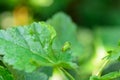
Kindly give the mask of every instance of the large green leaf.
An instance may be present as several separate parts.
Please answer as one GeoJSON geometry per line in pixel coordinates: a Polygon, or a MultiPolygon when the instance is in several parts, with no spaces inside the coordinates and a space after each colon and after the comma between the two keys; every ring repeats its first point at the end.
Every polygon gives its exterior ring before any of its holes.
{"type": "Polygon", "coordinates": [[[71,19],[70,17],[65,14],[61,12],[56,14],[51,18],[52,19],[47,20],[47,23],[53,26],[55,29],[57,33],[57,37],[56,40],[57,46],[56,44],[54,45],[56,49],[57,48],[61,48],[63,44],[67,41],[69,41],[71,43],[72,47],[71,50],[72,48],[73,56],[75,57],[79,57],[78,54],[79,56],[82,52],[82,47],[80,43],[78,42],[77,37],[77,28],[75,24],[71,19]]]}
{"type": "Polygon", "coordinates": [[[67,67],[67,68],[71,66],[72,62],[71,61],[71,56],[70,51],[63,51],[60,49],[59,51],[55,51],[53,47],[52,49],[52,43],[54,43],[53,40],[56,35],[56,33],[54,29],[50,26],[45,24],[46,23],[40,22],[42,23],[34,23],[28,26],[14,28],[10,28],[6,30],[0,30],[0,52],[3,56],[4,54],[3,61],[13,66],[16,69],[21,70],[25,70],[27,72],[31,72],[37,68],[41,66],[58,66],[59,64],[59,67],[67,67]]]}
{"type": "Polygon", "coordinates": [[[7,69],[2,67],[1,65],[0,67],[0,80],[13,80],[13,77],[12,76],[7,69]]]}

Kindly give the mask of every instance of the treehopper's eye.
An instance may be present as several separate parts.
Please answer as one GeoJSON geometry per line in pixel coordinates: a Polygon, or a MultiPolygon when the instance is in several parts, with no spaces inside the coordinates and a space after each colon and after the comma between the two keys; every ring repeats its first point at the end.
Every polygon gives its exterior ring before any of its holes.
{"type": "Polygon", "coordinates": [[[62,48],[62,51],[65,51],[71,48],[71,46],[70,42],[65,42],[62,48]]]}

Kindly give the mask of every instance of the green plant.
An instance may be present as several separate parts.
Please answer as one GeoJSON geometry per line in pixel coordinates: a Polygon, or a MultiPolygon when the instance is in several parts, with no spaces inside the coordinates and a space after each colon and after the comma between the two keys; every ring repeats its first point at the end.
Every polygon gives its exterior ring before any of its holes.
{"type": "MultiPolygon", "coordinates": [[[[13,68],[18,70],[22,70],[26,72],[32,72],[38,68],[47,66],[49,67],[53,67],[53,69],[64,70],[65,72],[64,68],[68,69],[71,68],[75,68],[76,65],[72,61],[71,51],[68,49],[70,49],[69,45],[70,46],[69,42],[66,42],[61,49],[55,49],[53,48],[53,44],[55,44],[54,39],[56,35],[56,33],[52,26],[46,24],[42,22],[39,23],[34,23],[30,25],[27,27],[24,26],[24,27],[11,28],[6,30],[1,30],[0,33],[1,34],[0,41],[0,53],[2,53],[3,57],[2,61],[5,63],[9,64],[7,65],[12,65],[13,68]]],[[[44,76],[46,77],[48,76],[44,76]]],[[[48,78],[44,78],[46,79],[48,78]]]]}
{"type": "MultiPolygon", "coordinates": [[[[96,76],[91,76],[90,80],[118,80],[120,79],[116,79],[120,77],[120,71],[118,69],[117,71],[113,71],[101,76],[100,75],[96,76]]],[[[107,52],[110,54],[104,58],[108,59],[106,60],[110,60],[107,62],[116,61],[117,63],[117,59],[119,62],[120,52],[119,54],[120,50],[119,52],[120,48],[119,47],[115,49],[115,50],[107,52]]],[[[115,65],[114,67],[116,67],[115,65]]]]}
{"type": "MultiPolygon", "coordinates": [[[[81,68],[80,62],[81,58],[85,55],[83,46],[79,41],[77,38],[77,28],[76,26],[68,16],[63,13],[58,13],[50,19],[49,19],[45,22],[39,22],[37,23],[35,22],[30,25],[24,26],[19,26],[12,28],[11,28],[4,30],[0,30],[0,59],[1,63],[0,68],[0,80],[82,80],[80,72],[81,68]]],[[[120,73],[119,70],[117,71],[111,72],[107,74],[101,76],[100,74],[92,75],[89,80],[111,80],[120,77],[120,73]]],[[[114,61],[119,60],[120,53],[120,49],[119,47],[113,51],[109,51],[109,55],[104,58],[107,62],[108,63],[114,61]]],[[[103,65],[100,69],[99,73],[102,73],[103,69],[107,65],[103,65]]]]}

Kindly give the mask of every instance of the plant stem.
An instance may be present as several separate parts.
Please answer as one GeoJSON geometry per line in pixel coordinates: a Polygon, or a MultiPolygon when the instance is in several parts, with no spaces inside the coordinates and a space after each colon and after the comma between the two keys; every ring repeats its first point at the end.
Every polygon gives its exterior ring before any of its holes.
{"type": "Polygon", "coordinates": [[[71,79],[69,80],[75,80],[74,77],[63,68],[59,68],[71,79]]]}

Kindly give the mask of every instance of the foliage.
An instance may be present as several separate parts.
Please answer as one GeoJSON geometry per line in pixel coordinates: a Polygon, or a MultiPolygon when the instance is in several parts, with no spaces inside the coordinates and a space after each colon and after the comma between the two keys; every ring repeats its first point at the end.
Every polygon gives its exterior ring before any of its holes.
{"type": "MultiPolygon", "coordinates": [[[[77,37],[77,25],[73,22],[71,18],[65,14],[61,12],[56,14],[50,19],[49,19],[45,22],[35,22],[29,25],[23,26],[19,26],[11,28],[9,28],[5,30],[0,30],[0,61],[4,64],[0,64],[0,80],[56,80],[56,76],[57,76],[57,80],[87,80],[81,77],[82,70],[81,72],[79,71],[85,68],[79,69],[81,66],[79,62],[80,58],[81,58],[85,55],[83,46],[77,37]]],[[[108,65],[114,61],[120,60],[120,46],[119,46],[115,48],[115,44],[112,43],[112,41],[118,42],[119,38],[115,35],[110,35],[115,33],[116,31],[119,35],[119,30],[113,30],[112,28],[112,31],[107,29],[101,30],[103,29],[95,29],[94,33],[97,37],[95,38],[96,42],[101,43],[103,43],[102,44],[106,50],[113,49],[110,51],[108,51],[108,55],[103,57],[109,61],[108,65]],[[113,40],[111,36],[115,38],[113,40]],[[108,42],[106,41],[111,40],[108,42]],[[113,33],[110,32],[114,31],[113,32],[113,33]]],[[[102,75],[102,73],[98,75],[99,74],[92,75],[89,80],[113,80],[120,77],[120,72],[118,69],[117,71],[109,72],[106,74],[102,75]]],[[[101,68],[99,73],[102,72],[107,65],[105,65],[101,68]]],[[[83,74],[90,75],[91,75],[91,73],[85,73],[83,74]]]]}
{"type": "MultiPolygon", "coordinates": [[[[34,23],[28,26],[14,28],[10,28],[6,30],[1,30],[0,33],[0,52],[2,56],[3,54],[3,62],[9,64],[7,65],[12,65],[14,69],[21,70],[27,72],[32,72],[38,68],[44,66],[42,67],[49,66],[63,68],[75,68],[75,64],[72,61],[71,51],[67,49],[68,47],[65,46],[69,46],[69,43],[65,43],[61,49],[59,49],[55,50],[52,45],[54,43],[54,39],[56,35],[56,33],[54,29],[50,25],[46,25],[46,24],[42,22],[40,23],[34,23]]],[[[44,75],[40,73],[39,73],[39,75],[44,75]]]]}

